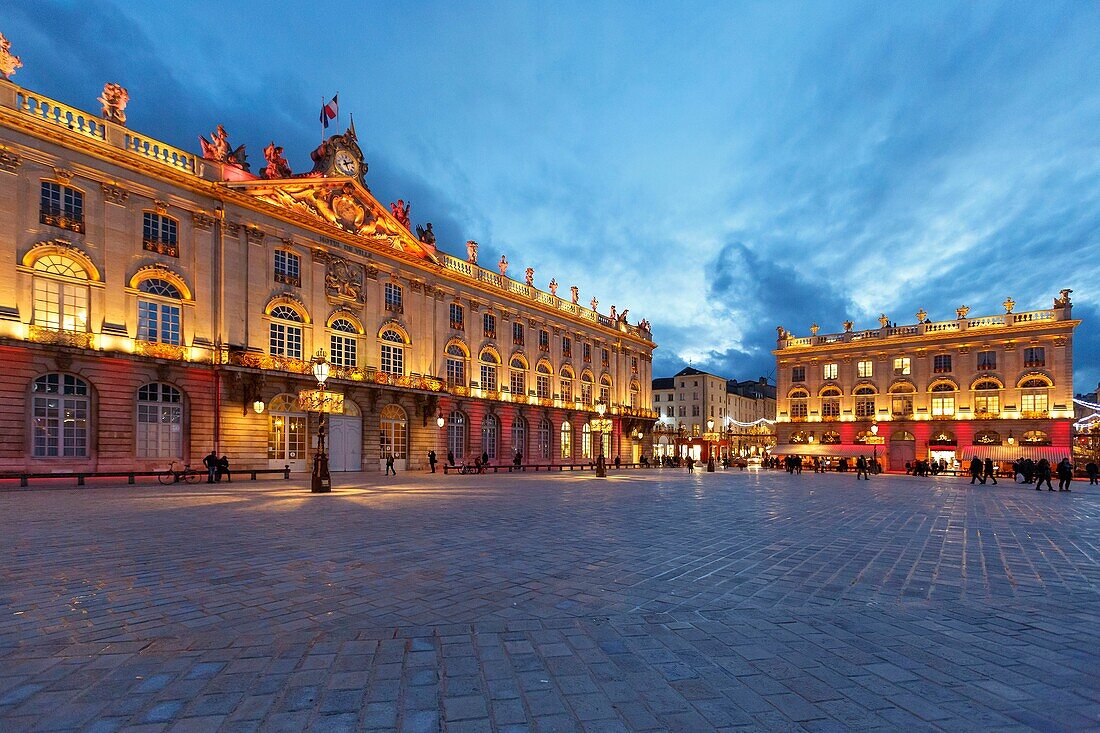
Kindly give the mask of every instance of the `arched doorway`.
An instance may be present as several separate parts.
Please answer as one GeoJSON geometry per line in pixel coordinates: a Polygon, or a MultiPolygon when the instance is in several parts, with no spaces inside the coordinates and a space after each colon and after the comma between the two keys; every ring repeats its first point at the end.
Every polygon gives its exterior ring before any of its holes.
{"type": "Polygon", "coordinates": [[[888,470],[901,470],[908,462],[911,466],[916,461],[916,443],[914,434],[904,430],[897,430],[891,435],[888,450],[888,470]]]}
{"type": "Polygon", "coordinates": [[[330,472],[362,471],[362,415],[355,402],[345,398],[343,414],[333,414],[328,417],[329,432],[328,443],[330,472]]]}
{"type": "Polygon", "coordinates": [[[498,453],[499,431],[499,420],[493,413],[487,413],[482,422],[482,451],[488,458],[490,462],[496,460],[498,453]]]}
{"type": "Polygon", "coordinates": [[[385,471],[386,459],[391,453],[394,457],[394,465],[396,470],[405,470],[407,466],[408,430],[407,414],[399,404],[389,404],[382,409],[380,416],[380,468],[385,471]]]}
{"type": "Polygon", "coordinates": [[[292,471],[305,471],[308,467],[307,440],[307,414],[299,410],[296,396],[289,394],[280,394],[272,398],[268,406],[269,420],[268,445],[268,458],[270,467],[281,468],[285,465],[289,465],[292,471]]]}

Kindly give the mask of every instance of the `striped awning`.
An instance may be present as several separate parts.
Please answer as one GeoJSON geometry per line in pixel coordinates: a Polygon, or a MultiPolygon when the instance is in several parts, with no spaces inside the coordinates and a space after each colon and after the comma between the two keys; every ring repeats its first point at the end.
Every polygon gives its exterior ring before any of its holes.
{"type": "Polygon", "coordinates": [[[1045,458],[1053,465],[1065,457],[1071,457],[1071,449],[1067,447],[1043,446],[1025,446],[1016,444],[1011,446],[1005,445],[981,445],[961,446],[956,449],[956,457],[960,460],[966,460],[976,457],[980,459],[990,458],[995,461],[1011,462],[1016,460],[1029,458],[1036,461],[1045,458]]]}
{"type": "Polygon", "coordinates": [[[862,455],[869,457],[873,456],[877,450],[878,455],[883,455],[887,446],[840,444],[801,443],[799,444],[780,444],[768,450],[773,455],[790,455],[836,457],[858,457],[862,455]]]}

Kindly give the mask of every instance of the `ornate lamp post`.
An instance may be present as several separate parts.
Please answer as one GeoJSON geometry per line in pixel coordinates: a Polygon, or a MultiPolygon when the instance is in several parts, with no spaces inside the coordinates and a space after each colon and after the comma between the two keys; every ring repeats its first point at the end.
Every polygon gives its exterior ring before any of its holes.
{"type": "Polygon", "coordinates": [[[686,426],[682,420],[678,425],[677,432],[679,441],[677,451],[677,458],[680,459],[684,458],[684,446],[686,435],[686,426]]]}
{"type": "Polygon", "coordinates": [[[605,432],[609,432],[610,426],[609,421],[604,418],[607,408],[605,404],[601,402],[596,402],[595,409],[599,417],[593,422],[598,424],[595,426],[600,428],[599,433],[599,451],[596,463],[596,477],[606,477],[606,458],[603,451],[603,439],[605,432]]]}
{"type": "MultiPolygon", "coordinates": [[[[879,427],[877,423],[877,419],[873,419],[870,430],[874,438],[878,437],[879,427]]],[[[878,464],[877,459],[877,440],[873,445],[873,462],[876,472],[878,464]]]]}
{"type": "Polygon", "coordinates": [[[708,458],[706,472],[715,472],[714,447],[715,443],[714,442],[712,432],[715,424],[713,418],[708,418],[706,423],[707,429],[708,458]]]}
{"type": "Polygon", "coordinates": [[[329,376],[331,366],[325,357],[323,350],[319,350],[311,363],[311,368],[313,375],[317,381],[319,397],[317,404],[319,415],[318,440],[316,452],[314,457],[311,481],[311,493],[325,493],[331,491],[331,482],[326,444],[326,439],[328,406],[325,402],[324,395],[325,384],[329,376]]]}

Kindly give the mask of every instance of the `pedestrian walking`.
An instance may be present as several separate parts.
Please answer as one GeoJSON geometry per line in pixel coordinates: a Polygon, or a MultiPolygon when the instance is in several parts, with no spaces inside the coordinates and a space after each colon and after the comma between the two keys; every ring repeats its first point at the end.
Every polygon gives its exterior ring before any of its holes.
{"type": "Polygon", "coordinates": [[[207,483],[215,483],[216,479],[217,471],[218,457],[215,451],[213,449],[203,460],[203,464],[206,468],[208,473],[207,483]]]}
{"type": "Polygon", "coordinates": [[[487,467],[489,463],[489,456],[486,451],[483,451],[481,458],[481,464],[483,467],[487,467]]]}
{"type": "Polygon", "coordinates": [[[983,467],[982,461],[975,456],[972,459],[969,465],[969,472],[972,478],[970,483],[973,484],[977,481],[984,485],[986,481],[982,475],[983,467]]]}
{"type": "Polygon", "coordinates": [[[982,483],[985,483],[985,479],[991,479],[994,486],[998,483],[996,479],[994,465],[991,458],[987,457],[984,461],[983,470],[983,478],[982,483]]]}
{"type": "Polygon", "coordinates": [[[435,474],[436,470],[437,458],[434,450],[430,450],[428,453],[428,460],[431,472],[435,474]]]}
{"type": "Polygon", "coordinates": [[[1067,456],[1059,462],[1056,469],[1059,481],[1059,491],[1063,491],[1068,492],[1072,490],[1069,487],[1073,479],[1073,467],[1067,456]]]}
{"type": "Polygon", "coordinates": [[[861,477],[868,481],[870,477],[867,460],[865,456],[861,455],[857,460],[856,465],[856,477],[858,481],[861,477]]]}
{"type": "Polygon", "coordinates": [[[1041,484],[1045,481],[1048,491],[1055,491],[1051,484],[1051,468],[1048,460],[1044,458],[1039,460],[1035,467],[1036,481],[1035,486],[1037,491],[1041,491],[1041,484]]]}
{"type": "Polygon", "coordinates": [[[386,468],[385,475],[389,476],[391,472],[396,477],[395,462],[395,457],[393,453],[389,453],[387,457],[386,462],[386,468]]]}
{"type": "Polygon", "coordinates": [[[1085,467],[1085,472],[1089,479],[1089,485],[1098,485],[1098,475],[1100,475],[1100,469],[1096,462],[1090,461],[1085,467]]]}

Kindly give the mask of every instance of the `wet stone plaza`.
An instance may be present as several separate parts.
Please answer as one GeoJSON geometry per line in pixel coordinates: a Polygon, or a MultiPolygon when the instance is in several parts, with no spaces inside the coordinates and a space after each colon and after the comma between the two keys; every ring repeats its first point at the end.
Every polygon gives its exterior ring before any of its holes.
{"type": "Polygon", "coordinates": [[[338,484],[332,495],[310,495],[299,481],[0,492],[0,730],[269,731],[768,731],[1100,731],[1100,494],[1078,482],[1073,494],[1040,493],[1019,485],[975,486],[954,478],[881,477],[858,484],[851,476],[753,472],[688,473],[670,470],[616,474],[601,481],[588,475],[400,476],[381,487],[338,484]]]}

